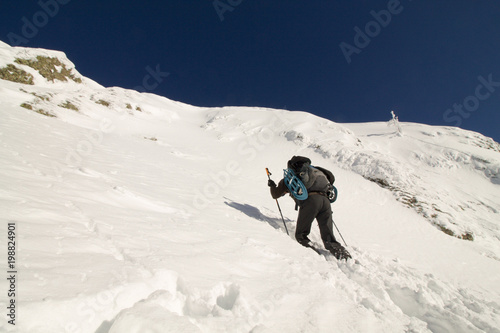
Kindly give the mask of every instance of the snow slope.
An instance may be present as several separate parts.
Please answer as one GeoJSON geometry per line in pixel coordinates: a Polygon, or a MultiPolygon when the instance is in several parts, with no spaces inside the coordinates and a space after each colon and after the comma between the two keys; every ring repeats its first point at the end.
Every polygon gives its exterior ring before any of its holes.
{"type": "MultiPolygon", "coordinates": [[[[10,63],[34,76],[34,86],[0,80],[0,202],[3,220],[0,237],[7,240],[7,223],[17,223],[18,310],[15,327],[2,318],[1,332],[94,332],[98,333],[139,332],[500,332],[500,145],[479,134],[458,129],[402,123],[402,137],[384,123],[339,124],[302,112],[254,108],[198,108],[154,95],[117,88],[105,88],[79,74],[62,52],[11,47],[0,43],[0,69],[10,63]],[[316,164],[334,171],[340,199],[333,204],[334,218],[356,261],[340,262],[299,246],[293,239],[295,214],[292,200],[286,197],[279,200],[291,237],[286,234],[277,206],[268,193],[266,166],[278,181],[289,157],[306,154],[316,164]],[[34,69],[14,62],[14,58],[33,59],[37,56],[58,57],[82,82],[48,81],[34,69]],[[19,106],[28,103],[32,110],[19,106]]],[[[0,308],[7,309],[7,281],[2,278],[0,308]]],[[[312,239],[319,243],[318,226],[313,226],[312,239]]],[[[7,273],[7,262],[2,260],[2,270],[7,273]]]]}

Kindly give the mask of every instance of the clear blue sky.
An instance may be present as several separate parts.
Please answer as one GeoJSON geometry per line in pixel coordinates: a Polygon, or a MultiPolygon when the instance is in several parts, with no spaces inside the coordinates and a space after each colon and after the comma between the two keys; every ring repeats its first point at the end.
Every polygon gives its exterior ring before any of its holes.
{"type": "Polygon", "coordinates": [[[175,100],[199,106],[260,106],[310,112],[337,122],[387,121],[393,109],[402,121],[455,126],[478,131],[500,142],[500,0],[374,0],[370,1],[326,0],[188,0],[144,1],[42,0],[38,1],[2,1],[0,5],[0,39],[10,44],[53,49],[64,51],[82,74],[104,85],[128,88],[146,87],[151,92],[175,100]]]}

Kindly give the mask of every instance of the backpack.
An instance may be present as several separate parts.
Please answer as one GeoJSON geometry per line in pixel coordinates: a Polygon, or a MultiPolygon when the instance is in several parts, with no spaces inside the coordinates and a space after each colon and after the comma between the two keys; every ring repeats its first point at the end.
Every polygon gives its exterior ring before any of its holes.
{"type": "Polygon", "coordinates": [[[289,188],[290,192],[297,201],[302,201],[308,198],[308,192],[324,193],[329,199],[332,204],[337,199],[337,191],[333,184],[335,180],[333,173],[326,169],[319,167],[312,167],[310,158],[299,156],[294,156],[287,162],[288,169],[285,170],[285,185],[289,188]]]}

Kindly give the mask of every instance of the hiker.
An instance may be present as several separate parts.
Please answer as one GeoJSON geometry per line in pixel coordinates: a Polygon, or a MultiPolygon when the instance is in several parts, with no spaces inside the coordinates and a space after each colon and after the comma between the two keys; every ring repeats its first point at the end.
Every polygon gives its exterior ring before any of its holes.
{"type": "MultiPolygon", "coordinates": [[[[288,168],[294,170],[295,174],[301,179],[308,192],[308,197],[304,200],[297,200],[292,196],[296,203],[299,209],[296,227],[295,238],[302,246],[314,248],[308,236],[311,230],[312,222],[316,219],[318,223],[322,240],[325,247],[328,250],[338,259],[346,259],[351,258],[349,253],[335,238],[333,231],[333,223],[331,205],[333,184],[335,177],[330,171],[320,167],[310,167],[311,161],[308,157],[294,156],[287,163],[288,168]]],[[[284,178],[277,184],[269,178],[268,184],[272,197],[276,199],[290,192],[286,185],[284,178]]]]}

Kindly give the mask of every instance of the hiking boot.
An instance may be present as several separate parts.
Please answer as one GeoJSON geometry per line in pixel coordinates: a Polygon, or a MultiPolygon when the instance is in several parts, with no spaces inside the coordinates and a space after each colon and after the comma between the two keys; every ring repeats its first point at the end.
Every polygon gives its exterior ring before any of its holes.
{"type": "Polygon", "coordinates": [[[330,251],[337,259],[338,260],[343,260],[352,259],[352,258],[349,252],[339,243],[327,243],[329,244],[325,244],[326,249],[330,251]]]}

